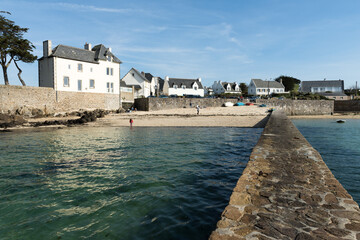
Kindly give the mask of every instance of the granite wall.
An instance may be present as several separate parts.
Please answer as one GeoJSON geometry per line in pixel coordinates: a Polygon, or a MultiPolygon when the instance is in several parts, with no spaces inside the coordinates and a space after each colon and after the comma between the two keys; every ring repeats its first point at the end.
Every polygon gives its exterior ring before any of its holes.
{"type": "Polygon", "coordinates": [[[335,101],[334,108],[334,112],[360,112],[360,100],[347,100],[343,101],[335,101]]]}
{"type": "Polygon", "coordinates": [[[216,99],[208,98],[141,98],[139,99],[135,99],[135,106],[138,110],[149,111],[169,109],[182,108],[187,108],[194,107],[198,105],[202,107],[220,107],[226,102],[231,102],[235,103],[239,101],[236,99],[226,99],[218,98],[220,99],[214,98],[216,99]]]}
{"type": "Polygon", "coordinates": [[[231,195],[229,204],[223,212],[215,230],[210,236],[210,240],[251,239],[360,239],[360,211],[358,205],[335,178],[319,154],[307,141],[287,117],[283,111],[274,111],[271,116],[257,144],[253,150],[248,163],[231,195]]]}
{"type": "Polygon", "coordinates": [[[119,95],[113,94],[88,93],[78,92],[70,92],[56,91],[52,88],[15,86],[0,85],[0,113],[13,113],[18,109],[23,107],[40,109],[46,113],[65,112],[74,111],[82,109],[96,109],[98,108],[108,110],[114,110],[119,108],[119,95]]]}
{"type": "Polygon", "coordinates": [[[282,110],[288,115],[331,115],[334,111],[334,100],[286,100],[288,99],[281,100],[277,100],[257,99],[255,103],[261,104],[265,104],[268,106],[276,108],[278,110],[282,110]]]}

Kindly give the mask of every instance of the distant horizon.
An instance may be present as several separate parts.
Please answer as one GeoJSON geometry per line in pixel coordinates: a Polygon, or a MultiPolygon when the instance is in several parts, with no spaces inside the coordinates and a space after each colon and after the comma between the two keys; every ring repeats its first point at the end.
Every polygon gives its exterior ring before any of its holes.
{"type": "MultiPolygon", "coordinates": [[[[327,80],[344,80],[346,89],[354,86],[360,77],[358,66],[360,59],[360,47],[358,43],[360,31],[357,25],[360,20],[358,12],[360,2],[353,0],[344,2],[320,0],[315,2],[308,0],[293,2],[282,0],[261,0],[254,2],[230,1],[223,2],[216,0],[208,1],[200,0],[195,2],[187,0],[179,2],[173,0],[165,1],[161,0],[149,2],[143,0],[127,2],[110,0],[102,2],[91,0],[74,3],[69,0],[60,1],[50,0],[17,1],[7,0],[0,0],[1,11],[8,11],[12,15],[2,14],[7,18],[14,21],[18,26],[30,28],[24,37],[36,46],[35,55],[42,58],[42,41],[51,40],[54,48],[60,44],[80,48],[87,42],[93,45],[102,44],[111,48],[113,53],[123,62],[120,68],[121,78],[133,67],[138,70],[150,73],[155,76],[177,78],[201,78],[203,85],[209,87],[216,81],[244,83],[249,84],[252,79],[273,80],[282,75],[290,76],[304,81],[327,80]]],[[[22,76],[28,86],[38,86],[38,69],[37,61],[31,64],[19,63],[23,71],[22,76]]],[[[21,85],[14,64],[10,64],[8,74],[11,85],[21,85]]],[[[3,74],[0,74],[0,84],[4,84],[3,74]]]]}

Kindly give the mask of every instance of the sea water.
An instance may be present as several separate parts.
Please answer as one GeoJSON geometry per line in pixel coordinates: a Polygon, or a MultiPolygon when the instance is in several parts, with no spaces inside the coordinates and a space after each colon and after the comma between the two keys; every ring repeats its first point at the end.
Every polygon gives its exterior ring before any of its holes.
{"type": "Polygon", "coordinates": [[[345,123],[338,123],[333,119],[297,119],[292,121],[295,125],[314,148],[318,151],[329,168],[337,179],[350,194],[359,205],[360,203],[360,119],[347,119],[345,123]]]}
{"type": "Polygon", "coordinates": [[[256,144],[263,129],[249,128],[132,128],[113,128],[109,127],[93,128],[87,127],[76,127],[42,132],[0,133],[0,239],[161,239],[207,239],[228,202],[233,189],[247,162],[252,149],[256,144]]]}

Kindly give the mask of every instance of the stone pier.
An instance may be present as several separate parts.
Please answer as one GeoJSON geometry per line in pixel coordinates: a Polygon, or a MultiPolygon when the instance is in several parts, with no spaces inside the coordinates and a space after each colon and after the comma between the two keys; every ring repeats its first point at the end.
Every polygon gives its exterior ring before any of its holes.
{"type": "Polygon", "coordinates": [[[217,229],[210,235],[210,240],[265,239],[324,239],[328,240],[337,239],[360,239],[360,211],[358,205],[332,174],[320,155],[307,141],[282,111],[274,111],[271,116],[258,143],[253,150],[249,161],[230,198],[229,205],[225,208],[217,225],[217,229]]]}

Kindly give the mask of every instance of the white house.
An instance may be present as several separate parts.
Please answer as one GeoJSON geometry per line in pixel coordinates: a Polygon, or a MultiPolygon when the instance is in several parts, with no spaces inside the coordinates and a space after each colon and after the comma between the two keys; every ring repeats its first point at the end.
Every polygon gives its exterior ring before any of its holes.
{"type": "Polygon", "coordinates": [[[249,95],[262,96],[269,96],[273,94],[276,94],[285,93],[285,88],[282,82],[272,81],[264,81],[260,79],[252,79],[248,87],[248,93],[249,95]]]}
{"type": "Polygon", "coordinates": [[[86,43],[83,49],[63,45],[59,45],[52,50],[51,41],[48,40],[43,42],[43,56],[38,60],[39,74],[39,87],[49,87],[53,88],[57,91],[70,91],[77,92],[100,93],[119,94],[120,84],[120,65],[122,62],[111,52],[111,48],[106,48],[102,43],[91,48],[91,44],[86,43]]]}
{"type": "Polygon", "coordinates": [[[241,94],[241,90],[238,83],[234,82],[234,83],[223,82],[219,80],[220,81],[214,81],[212,88],[214,92],[214,94],[230,93],[233,94],[241,94]]]}
{"type": "Polygon", "coordinates": [[[136,98],[147,97],[155,94],[154,90],[152,90],[152,82],[153,76],[149,73],[140,72],[134,68],[131,68],[129,71],[122,79],[126,84],[130,86],[134,86],[135,91],[134,96],[136,98]]]}
{"type": "Polygon", "coordinates": [[[201,78],[195,79],[187,79],[173,78],[169,78],[167,75],[163,81],[163,85],[160,81],[160,86],[164,95],[176,95],[178,96],[191,95],[204,97],[204,90],[203,86],[201,82],[201,78]]]}

